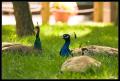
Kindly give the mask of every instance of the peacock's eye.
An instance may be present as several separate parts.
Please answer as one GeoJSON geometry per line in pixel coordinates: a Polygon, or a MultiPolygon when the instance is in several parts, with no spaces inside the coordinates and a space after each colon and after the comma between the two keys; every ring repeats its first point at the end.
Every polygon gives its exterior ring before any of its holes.
{"type": "Polygon", "coordinates": [[[68,38],[68,36],[64,37],[67,38],[68,38]]]}
{"type": "Polygon", "coordinates": [[[71,37],[67,34],[64,34],[63,37],[64,38],[68,38],[71,37]]]}

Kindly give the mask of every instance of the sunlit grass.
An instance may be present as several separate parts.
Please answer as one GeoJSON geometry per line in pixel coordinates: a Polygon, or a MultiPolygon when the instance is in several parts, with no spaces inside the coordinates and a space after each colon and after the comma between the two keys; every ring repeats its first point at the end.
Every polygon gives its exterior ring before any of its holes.
{"type": "MultiPolygon", "coordinates": [[[[82,46],[86,45],[90,45],[92,44],[109,46],[117,48],[118,46],[118,27],[111,25],[107,25],[103,27],[98,26],[80,25],[73,26],[69,26],[65,24],[61,24],[63,25],[55,25],[47,26],[49,25],[43,26],[41,26],[40,36],[41,38],[43,50],[43,52],[42,54],[36,53],[22,54],[18,52],[19,53],[3,52],[2,55],[2,78],[5,79],[101,79],[118,78],[118,58],[116,57],[99,54],[94,56],[93,57],[100,61],[101,61],[102,65],[100,69],[89,70],[88,72],[84,73],[73,73],[65,72],[64,74],[60,74],[60,69],[61,65],[66,59],[59,56],[59,51],[62,46],[64,42],[65,41],[61,38],[62,34],[67,33],[69,33],[71,36],[71,42],[70,49],[78,47],[82,42],[82,46]],[[73,33],[76,32],[78,38],[76,39],[75,40],[73,33]]],[[[22,38],[17,37],[15,30],[15,26],[11,26],[7,25],[8,26],[2,26],[2,42],[13,42],[22,44],[27,45],[31,45],[33,46],[35,38],[35,36],[22,37],[22,38]]]]}
{"type": "Polygon", "coordinates": [[[96,27],[96,26],[101,28],[109,26],[113,26],[113,23],[104,23],[92,22],[87,22],[80,24],[84,26],[96,27]]]}

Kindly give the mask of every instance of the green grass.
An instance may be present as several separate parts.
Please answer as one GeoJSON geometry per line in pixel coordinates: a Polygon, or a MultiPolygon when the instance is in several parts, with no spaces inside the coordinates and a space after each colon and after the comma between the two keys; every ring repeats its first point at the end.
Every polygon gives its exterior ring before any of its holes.
{"type": "MultiPolygon", "coordinates": [[[[22,54],[22,55],[18,52],[19,53],[6,52],[2,52],[2,78],[5,79],[101,79],[118,78],[118,57],[104,55],[100,54],[93,56],[95,58],[100,61],[101,61],[102,65],[99,69],[88,70],[87,72],[83,73],[74,73],[66,72],[62,74],[59,73],[61,65],[66,59],[59,56],[59,51],[64,42],[65,41],[61,38],[62,34],[67,33],[71,34],[71,43],[70,48],[72,49],[78,47],[82,42],[82,46],[94,44],[99,45],[111,46],[112,47],[118,48],[118,27],[111,25],[104,25],[106,26],[96,25],[93,26],[89,25],[85,25],[69,26],[64,24],[62,25],[42,26],[41,29],[40,35],[42,43],[43,51],[43,53],[41,54],[32,53],[26,54],[22,54]],[[74,39],[73,31],[74,32],[76,32],[78,38],[76,39],[74,39]]],[[[33,45],[35,38],[35,36],[22,37],[22,38],[17,37],[15,33],[15,26],[7,25],[6,25],[2,27],[2,42],[13,42],[20,43],[26,45],[33,45]]]]}

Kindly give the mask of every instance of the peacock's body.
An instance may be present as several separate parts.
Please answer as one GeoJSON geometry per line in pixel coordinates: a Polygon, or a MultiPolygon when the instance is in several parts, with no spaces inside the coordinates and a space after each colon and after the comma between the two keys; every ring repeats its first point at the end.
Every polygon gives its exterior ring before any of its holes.
{"type": "Polygon", "coordinates": [[[29,53],[29,52],[33,51],[33,47],[31,46],[27,46],[20,44],[11,43],[3,42],[2,45],[2,51],[15,52],[29,53]]]}
{"type": "Polygon", "coordinates": [[[114,48],[106,46],[90,45],[89,46],[85,46],[81,48],[77,48],[73,49],[72,54],[74,54],[74,56],[87,55],[101,54],[113,55],[117,56],[118,54],[118,49],[116,48],[114,48]]]}
{"type": "Polygon", "coordinates": [[[76,56],[71,58],[70,58],[65,61],[62,65],[61,68],[61,72],[86,72],[88,69],[93,68],[97,68],[97,69],[102,65],[101,62],[91,57],[87,56],[76,56]]]}

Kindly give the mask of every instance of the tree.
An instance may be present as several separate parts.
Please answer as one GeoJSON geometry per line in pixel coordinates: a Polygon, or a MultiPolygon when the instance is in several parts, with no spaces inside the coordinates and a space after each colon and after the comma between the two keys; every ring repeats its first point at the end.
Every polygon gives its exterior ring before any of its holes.
{"type": "Polygon", "coordinates": [[[32,17],[30,11],[28,2],[22,1],[13,1],[14,15],[15,15],[16,23],[16,32],[19,37],[25,36],[32,35],[34,31],[33,32],[34,26],[32,21],[32,17]]]}

